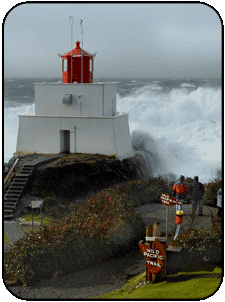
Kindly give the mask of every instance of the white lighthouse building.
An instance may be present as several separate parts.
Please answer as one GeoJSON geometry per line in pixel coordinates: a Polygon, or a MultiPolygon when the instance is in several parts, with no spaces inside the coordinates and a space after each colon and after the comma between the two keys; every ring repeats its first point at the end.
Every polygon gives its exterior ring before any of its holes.
{"type": "Polygon", "coordinates": [[[93,83],[93,55],[81,49],[78,40],[74,49],[61,56],[62,60],[62,82],[58,83],[45,83],[35,84],[35,115],[23,115],[19,116],[19,127],[16,151],[24,151],[48,154],[52,154],[64,152],[71,153],[85,153],[94,154],[115,155],[120,159],[130,157],[134,155],[131,143],[128,121],[128,114],[124,113],[120,113],[116,111],[116,84],[93,83]]]}

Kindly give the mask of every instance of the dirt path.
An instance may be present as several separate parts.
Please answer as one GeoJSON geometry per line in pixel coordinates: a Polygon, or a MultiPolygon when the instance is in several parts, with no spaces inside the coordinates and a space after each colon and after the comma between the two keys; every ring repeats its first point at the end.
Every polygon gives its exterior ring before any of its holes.
{"type": "Polygon", "coordinates": [[[127,278],[139,273],[145,270],[144,261],[145,263],[144,257],[138,252],[132,252],[124,257],[115,258],[105,262],[100,265],[85,269],[63,277],[59,276],[60,277],[55,276],[52,280],[43,281],[34,286],[20,287],[22,286],[15,286],[9,287],[10,292],[18,297],[25,299],[66,299],[89,298],[96,297],[122,287],[127,282],[127,278]]]}
{"type": "MultiPolygon", "coordinates": [[[[160,223],[160,228],[161,232],[165,232],[166,228],[166,208],[167,206],[160,203],[155,203],[153,204],[147,204],[137,207],[136,210],[140,212],[146,225],[153,225],[154,222],[157,221],[160,223]]],[[[205,216],[201,216],[195,215],[193,223],[193,228],[198,229],[211,229],[211,210],[215,215],[218,209],[203,205],[203,215],[205,216]]],[[[192,204],[184,204],[183,207],[184,214],[185,214],[183,222],[181,225],[180,232],[181,233],[185,232],[189,227],[192,221],[191,217],[192,209],[192,204]]],[[[168,225],[168,230],[169,234],[174,235],[175,229],[176,227],[175,220],[176,214],[175,216],[176,209],[175,211],[175,206],[169,206],[168,225]]]]}

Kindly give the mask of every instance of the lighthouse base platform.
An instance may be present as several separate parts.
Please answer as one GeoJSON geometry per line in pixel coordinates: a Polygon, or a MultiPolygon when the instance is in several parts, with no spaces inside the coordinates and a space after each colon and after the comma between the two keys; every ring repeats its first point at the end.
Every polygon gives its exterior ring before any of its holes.
{"type": "Polygon", "coordinates": [[[117,113],[112,117],[89,117],[79,116],[75,117],[55,116],[29,116],[27,115],[19,116],[19,127],[16,151],[24,151],[34,153],[43,153],[48,154],[64,152],[69,153],[82,153],[111,155],[115,155],[120,159],[132,157],[134,154],[131,143],[128,122],[128,114],[117,113]]]}

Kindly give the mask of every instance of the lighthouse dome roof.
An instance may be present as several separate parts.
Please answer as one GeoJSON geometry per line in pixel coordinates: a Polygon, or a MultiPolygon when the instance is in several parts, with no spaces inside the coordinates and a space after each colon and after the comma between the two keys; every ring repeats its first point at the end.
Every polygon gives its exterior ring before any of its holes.
{"type": "MultiPolygon", "coordinates": [[[[90,53],[84,50],[80,47],[80,42],[78,41],[76,42],[76,46],[72,51],[73,58],[74,57],[87,56],[92,57],[94,56],[90,53]]],[[[61,54],[61,58],[66,59],[66,57],[71,56],[71,50],[69,50],[69,51],[62,55],[61,54]]]]}

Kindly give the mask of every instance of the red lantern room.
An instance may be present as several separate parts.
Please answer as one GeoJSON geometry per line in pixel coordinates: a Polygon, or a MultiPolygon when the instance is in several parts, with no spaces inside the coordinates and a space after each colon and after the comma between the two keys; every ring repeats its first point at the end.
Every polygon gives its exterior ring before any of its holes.
{"type": "Polygon", "coordinates": [[[93,55],[82,49],[81,49],[79,40],[76,43],[76,47],[72,50],[69,51],[61,56],[62,60],[62,79],[63,83],[71,83],[75,82],[80,83],[93,83],[93,61],[95,54],[93,55]],[[72,63],[71,60],[71,56],[72,58],[72,63]]]}

